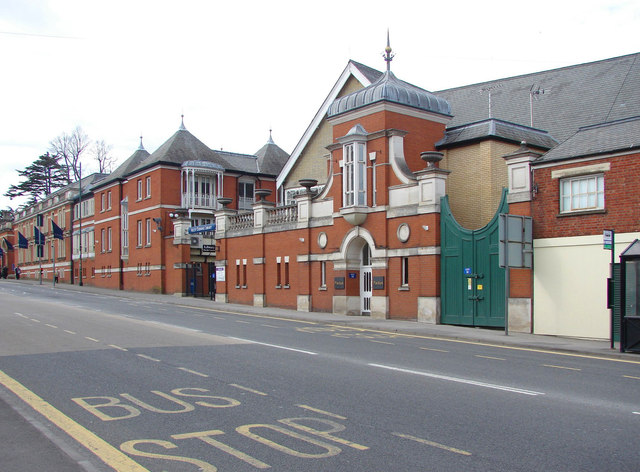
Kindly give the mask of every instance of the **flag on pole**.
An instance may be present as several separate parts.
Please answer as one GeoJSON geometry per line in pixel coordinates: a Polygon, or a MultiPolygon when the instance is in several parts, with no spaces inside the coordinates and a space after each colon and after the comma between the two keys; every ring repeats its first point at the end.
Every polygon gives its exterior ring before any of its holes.
{"type": "Polygon", "coordinates": [[[3,238],[4,241],[6,245],[7,249],[7,251],[13,251],[14,248],[12,243],[11,243],[5,238],[3,238]]]}
{"type": "Polygon", "coordinates": [[[21,248],[27,249],[28,247],[28,241],[26,237],[21,233],[18,230],[18,247],[21,248]]]}
{"type": "Polygon", "coordinates": [[[35,244],[38,245],[44,245],[45,243],[45,237],[43,233],[39,230],[37,226],[34,226],[34,230],[35,244]]]}
{"type": "Polygon", "coordinates": [[[63,233],[63,229],[58,226],[52,219],[51,221],[53,234],[53,238],[63,240],[64,238],[63,233]]]}

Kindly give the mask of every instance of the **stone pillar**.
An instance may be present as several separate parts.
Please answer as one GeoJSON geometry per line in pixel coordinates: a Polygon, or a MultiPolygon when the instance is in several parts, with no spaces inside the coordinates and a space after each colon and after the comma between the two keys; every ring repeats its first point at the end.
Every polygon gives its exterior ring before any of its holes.
{"type": "MultiPolygon", "coordinates": [[[[450,171],[438,167],[438,162],[443,158],[443,154],[439,152],[430,151],[421,153],[421,157],[427,164],[426,169],[416,172],[419,190],[418,213],[423,214],[439,214],[441,210],[440,202],[442,197],[446,195],[446,181],[450,171]]],[[[423,287],[424,292],[418,297],[417,317],[418,321],[431,324],[439,324],[441,317],[441,303],[439,282],[440,278],[425,273],[426,280],[432,280],[423,287]]],[[[440,267],[439,261],[441,256],[438,248],[434,247],[433,254],[427,254],[421,257],[423,267],[431,267],[433,271],[440,267]],[[430,258],[434,258],[433,263],[428,262],[430,258]]],[[[431,224],[422,226],[423,231],[428,231],[430,235],[438,235],[440,230],[439,224],[431,224]]],[[[436,237],[428,238],[433,241],[435,246],[436,237]]]]}
{"type": "MultiPolygon", "coordinates": [[[[533,151],[527,147],[526,142],[523,141],[519,149],[514,152],[504,156],[507,166],[509,184],[507,200],[510,214],[528,216],[532,215],[533,186],[531,168],[531,163],[541,156],[541,153],[533,151]]],[[[509,331],[516,332],[531,333],[533,326],[533,273],[532,269],[523,268],[509,269],[510,277],[510,291],[508,303],[508,309],[509,331]]]]}

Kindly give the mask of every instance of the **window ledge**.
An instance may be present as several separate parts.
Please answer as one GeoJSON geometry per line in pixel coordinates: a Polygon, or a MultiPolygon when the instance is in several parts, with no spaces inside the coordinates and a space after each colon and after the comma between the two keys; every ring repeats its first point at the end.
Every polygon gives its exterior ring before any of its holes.
{"type": "Polygon", "coordinates": [[[587,215],[600,214],[606,214],[607,210],[603,209],[599,209],[597,210],[578,210],[569,212],[561,213],[556,215],[557,218],[562,218],[567,217],[587,215]]]}
{"type": "Polygon", "coordinates": [[[400,286],[398,289],[398,291],[410,291],[410,290],[409,286],[400,286]]]}

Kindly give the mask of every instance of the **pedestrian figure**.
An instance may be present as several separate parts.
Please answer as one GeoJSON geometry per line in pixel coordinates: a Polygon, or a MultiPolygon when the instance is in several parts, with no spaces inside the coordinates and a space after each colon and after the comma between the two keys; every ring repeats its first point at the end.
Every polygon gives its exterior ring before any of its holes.
{"type": "Polygon", "coordinates": [[[20,279],[21,269],[18,267],[16,267],[15,272],[16,279],[18,280],[20,279]]]}

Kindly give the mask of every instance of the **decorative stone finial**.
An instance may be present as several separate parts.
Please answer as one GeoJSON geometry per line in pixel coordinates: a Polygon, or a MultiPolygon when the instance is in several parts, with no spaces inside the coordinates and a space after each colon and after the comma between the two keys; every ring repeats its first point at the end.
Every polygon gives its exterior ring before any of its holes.
{"type": "Polygon", "coordinates": [[[140,144],[138,148],[138,150],[145,150],[145,149],[143,145],[143,137],[141,134],[140,139],[140,144]]]}
{"type": "Polygon", "coordinates": [[[181,117],[181,124],[179,129],[182,130],[186,130],[186,128],[184,124],[184,114],[182,114],[181,117]]]}

